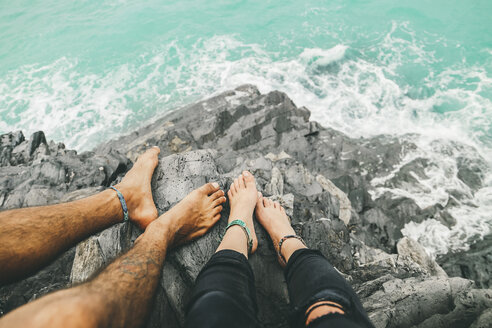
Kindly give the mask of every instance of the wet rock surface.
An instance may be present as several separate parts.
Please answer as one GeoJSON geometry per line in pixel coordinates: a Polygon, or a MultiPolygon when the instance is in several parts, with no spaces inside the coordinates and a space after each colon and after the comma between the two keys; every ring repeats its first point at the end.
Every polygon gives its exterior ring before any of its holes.
{"type": "MultiPolygon", "coordinates": [[[[152,181],[154,199],[160,213],[165,212],[192,190],[208,181],[217,181],[225,189],[245,169],[255,174],[258,189],[265,195],[280,201],[290,215],[294,228],[310,247],[319,249],[353,285],[376,327],[490,327],[492,291],[486,276],[490,274],[490,238],[475,256],[488,260],[480,269],[467,263],[471,275],[454,274],[456,266],[463,266],[460,255],[439,260],[445,271],[433,260],[417,242],[402,236],[401,230],[406,223],[435,218],[453,226],[453,218],[446,214],[448,204],[420,208],[412,199],[383,194],[376,198],[371,195],[371,181],[394,172],[407,152],[415,148],[414,144],[383,136],[367,139],[353,139],[309,120],[310,110],[295,105],[285,94],[276,91],[261,95],[254,86],[246,85],[166,115],[145,128],[81,154],[47,140],[41,131],[26,139],[20,131],[0,135],[0,209],[52,204],[91,195],[118,181],[147,147],[157,144],[161,149],[160,160],[152,181]]],[[[131,246],[141,232],[130,224],[119,224],[91,237],[66,253],[48,267],[26,280],[0,288],[0,315],[56,289],[82,282],[131,246]]],[[[220,222],[204,237],[172,251],[167,257],[148,327],[179,327],[183,324],[185,306],[198,273],[217,247],[227,220],[229,208],[226,202],[220,222]]],[[[271,242],[263,229],[256,223],[259,248],[250,259],[255,275],[261,322],[267,327],[286,327],[289,309],[286,285],[271,242]]],[[[425,178],[425,167],[433,164],[418,158],[402,166],[390,177],[380,182],[389,189],[411,183],[418,186],[418,177],[425,178]]],[[[483,174],[480,160],[463,160],[457,176],[473,191],[482,185],[483,174]]]]}
{"type": "Polygon", "coordinates": [[[492,235],[488,235],[482,240],[472,245],[469,250],[455,253],[450,253],[440,257],[437,260],[449,276],[466,278],[475,281],[478,287],[485,288],[490,288],[492,285],[492,235]]]}

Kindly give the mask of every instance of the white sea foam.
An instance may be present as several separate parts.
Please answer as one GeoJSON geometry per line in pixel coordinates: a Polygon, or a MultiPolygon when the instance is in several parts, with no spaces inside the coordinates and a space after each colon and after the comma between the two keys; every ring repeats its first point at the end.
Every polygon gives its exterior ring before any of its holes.
{"type": "Polygon", "coordinates": [[[345,53],[348,47],[344,45],[336,45],[335,47],[326,50],[318,48],[312,49],[306,49],[301,53],[299,57],[304,60],[304,62],[318,66],[326,66],[341,60],[345,55],[345,53]]]}
{"type": "Polygon", "coordinates": [[[39,130],[44,130],[49,137],[65,142],[70,146],[76,146],[83,149],[99,141],[101,136],[107,135],[106,131],[122,125],[126,117],[132,113],[125,105],[125,96],[121,81],[128,77],[124,67],[105,76],[88,75],[80,76],[75,71],[76,63],[63,58],[50,65],[38,67],[34,66],[24,67],[20,72],[16,70],[0,82],[0,99],[2,119],[0,121],[0,130],[7,131],[17,128],[29,133],[39,130]],[[15,126],[7,125],[7,121],[20,120],[15,126]]]}
{"type": "Polygon", "coordinates": [[[449,211],[454,218],[456,218],[457,223],[450,228],[446,227],[439,221],[432,219],[427,220],[421,223],[409,222],[402,230],[403,235],[412,237],[424,245],[428,253],[432,256],[440,254],[445,254],[451,250],[466,250],[470,244],[479,240],[485,235],[492,233],[492,220],[490,214],[492,210],[492,187],[486,187],[479,190],[468,204],[464,204],[458,207],[454,207],[449,211]]]}
{"type": "MultiPolygon", "coordinates": [[[[402,165],[417,157],[428,158],[433,164],[427,168],[428,179],[421,179],[421,187],[395,188],[391,190],[394,194],[412,198],[422,207],[437,203],[445,204],[453,188],[472,194],[457,176],[456,157],[476,155],[463,154],[467,149],[453,148],[452,141],[458,141],[476,149],[490,165],[492,157],[489,128],[492,124],[492,101],[481,94],[483,90],[492,90],[492,80],[483,68],[464,66],[451,67],[441,72],[428,72],[419,89],[398,82],[399,70],[410,57],[416,64],[428,64],[437,62],[434,53],[425,50],[425,45],[419,42],[407,25],[395,23],[382,41],[359,53],[342,44],[329,48],[300,49],[297,57],[268,52],[261,45],[243,43],[233,36],[217,36],[199,40],[190,49],[175,41],[162,46],[150,53],[142,54],[137,62],[119,66],[100,74],[81,74],[77,60],[62,58],[47,66],[34,65],[20,68],[0,77],[0,130],[24,129],[28,133],[43,129],[50,138],[66,142],[68,146],[86,150],[100,142],[137,127],[169,110],[204,97],[247,83],[256,84],[262,93],[277,90],[285,91],[297,105],[308,107],[312,112],[312,118],[327,126],[337,129],[353,137],[367,137],[383,134],[410,138],[419,148],[406,156],[402,165]]],[[[490,230],[491,221],[486,215],[492,208],[487,199],[490,194],[491,180],[470,200],[470,204],[455,208],[452,213],[459,223],[450,230],[435,221],[406,225],[404,233],[421,241],[432,254],[441,253],[450,248],[463,247],[463,241],[482,236],[490,230]]],[[[373,182],[376,197],[386,190],[382,178],[373,182]]]]}

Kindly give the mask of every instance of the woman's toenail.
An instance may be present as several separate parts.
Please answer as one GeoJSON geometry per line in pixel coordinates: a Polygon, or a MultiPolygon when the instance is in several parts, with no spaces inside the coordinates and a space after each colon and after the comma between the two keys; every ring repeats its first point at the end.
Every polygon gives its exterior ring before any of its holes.
{"type": "Polygon", "coordinates": [[[213,182],[212,185],[214,188],[219,188],[219,184],[217,182],[213,182]]]}
{"type": "Polygon", "coordinates": [[[248,171],[244,171],[243,174],[245,176],[250,176],[250,173],[248,171]]]}

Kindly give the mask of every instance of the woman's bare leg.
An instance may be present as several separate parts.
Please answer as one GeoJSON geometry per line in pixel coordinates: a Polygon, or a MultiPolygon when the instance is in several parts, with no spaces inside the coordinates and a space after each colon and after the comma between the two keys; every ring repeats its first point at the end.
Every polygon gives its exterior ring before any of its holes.
{"type": "MultiPolygon", "coordinates": [[[[244,171],[239,177],[235,179],[228,192],[230,208],[229,222],[239,219],[245,222],[250,231],[253,242],[251,253],[255,252],[258,244],[253,223],[253,213],[256,205],[258,194],[254,177],[250,172],[244,171]]],[[[221,243],[216,252],[227,249],[236,251],[248,257],[248,248],[246,235],[242,227],[236,225],[231,227],[227,230],[221,243]]]]}
{"type": "MultiPolygon", "coordinates": [[[[257,318],[258,307],[256,301],[256,291],[253,272],[248,260],[248,238],[242,227],[234,224],[226,232],[216,252],[201,271],[197,278],[190,302],[185,327],[201,327],[205,328],[222,327],[229,327],[246,328],[259,326],[257,318]]],[[[249,172],[245,171],[233,182],[228,193],[230,208],[229,222],[236,220],[243,220],[250,231],[253,242],[251,253],[257,249],[257,241],[252,218],[258,195],[254,178],[249,172]]]]}
{"type": "MultiPolygon", "coordinates": [[[[269,234],[273,242],[276,249],[278,249],[278,243],[284,236],[296,234],[290,223],[290,221],[283,207],[278,203],[264,197],[259,192],[256,207],[256,217],[269,234]]],[[[318,302],[311,305],[307,310],[307,312],[313,307],[320,305],[313,310],[308,317],[305,324],[307,325],[317,318],[332,313],[337,313],[344,314],[344,312],[340,309],[338,304],[334,303],[335,306],[331,306],[328,302],[318,302]]],[[[279,261],[284,267],[294,252],[300,249],[307,248],[300,240],[293,238],[289,238],[284,241],[282,247],[281,252],[286,262],[279,261]]]]}

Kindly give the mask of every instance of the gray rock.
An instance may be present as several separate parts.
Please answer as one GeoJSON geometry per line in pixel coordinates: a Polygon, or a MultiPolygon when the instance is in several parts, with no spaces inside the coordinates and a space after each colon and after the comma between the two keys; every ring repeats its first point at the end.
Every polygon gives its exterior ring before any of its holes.
{"type": "MultiPolygon", "coordinates": [[[[388,189],[411,184],[412,188],[423,188],[415,177],[426,178],[425,167],[435,164],[423,159],[417,159],[400,167],[403,156],[417,147],[413,143],[386,136],[363,139],[354,139],[309,120],[310,112],[305,108],[299,108],[284,94],[277,91],[262,95],[254,86],[246,85],[165,115],[149,126],[80,154],[53,142],[48,142],[40,132],[26,141],[20,132],[0,135],[0,209],[68,201],[97,192],[118,181],[146,148],[155,144],[161,148],[160,160],[152,181],[153,196],[159,213],[165,212],[192,190],[209,181],[217,181],[225,190],[243,170],[250,170],[256,177],[258,191],[284,205],[296,231],[310,247],[318,248],[353,285],[377,327],[481,327],[490,322],[490,289],[477,289],[472,281],[461,278],[449,278],[416,242],[402,238],[401,229],[408,221],[420,222],[430,216],[452,225],[454,221],[447,210],[473,195],[482,183],[485,166],[482,158],[471,149],[466,149],[471,158],[460,159],[458,177],[470,187],[470,194],[450,190],[450,202],[444,206],[436,204],[422,210],[412,199],[384,195],[375,200],[370,197],[371,181],[377,177],[384,177],[399,167],[394,176],[385,182],[388,189]]],[[[0,313],[5,313],[49,291],[84,281],[130,247],[141,232],[130,224],[119,224],[91,237],[66,253],[48,267],[32,277],[11,285],[0,287],[0,313]]],[[[184,310],[197,275],[218,245],[228,217],[229,204],[226,203],[219,223],[200,239],[171,251],[167,257],[147,327],[181,327],[184,320],[184,310]]],[[[263,229],[255,223],[260,248],[249,259],[257,278],[256,283],[261,320],[265,327],[287,327],[289,308],[286,284],[271,241],[263,229]]],[[[472,260],[466,265],[471,274],[467,276],[487,287],[490,270],[486,269],[490,252],[486,246],[482,251],[467,253],[472,260]],[[473,254],[482,265],[475,267],[473,254]]],[[[450,275],[445,263],[463,263],[449,259],[441,262],[450,275]]]]}
{"type": "Polygon", "coordinates": [[[423,247],[414,240],[408,237],[404,237],[398,241],[397,246],[397,251],[400,256],[405,256],[411,258],[412,261],[419,265],[431,275],[439,277],[447,277],[446,272],[428,255],[423,247]]]}
{"type": "Polygon", "coordinates": [[[363,304],[369,313],[369,317],[377,327],[443,327],[447,326],[458,327],[468,327],[479,314],[490,305],[490,300],[486,297],[491,294],[491,290],[470,290],[471,285],[469,281],[458,278],[447,279],[433,278],[421,279],[415,277],[403,280],[397,279],[382,283],[383,288],[364,300],[363,304]],[[464,310],[465,305],[477,306],[468,312],[464,310]],[[456,313],[462,313],[458,318],[456,313]]]}
{"type": "Polygon", "coordinates": [[[450,253],[440,257],[437,260],[449,276],[458,277],[474,280],[477,286],[483,288],[490,288],[492,285],[492,235],[488,235],[483,239],[470,246],[469,250],[454,253],[450,253]]]}
{"type": "MultiPolygon", "coordinates": [[[[449,323],[452,322],[452,327],[469,327],[478,326],[490,328],[492,326],[492,322],[489,320],[490,316],[490,310],[492,307],[492,291],[483,289],[461,290],[454,294],[455,289],[451,283],[451,296],[453,309],[447,313],[438,313],[433,315],[416,326],[422,328],[435,328],[433,327],[444,328],[449,327],[449,323]]],[[[455,279],[461,279],[459,278],[452,278],[455,279]]]]}
{"type": "Polygon", "coordinates": [[[347,225],[349,223],[351,216],[351,208],[352,210],[351,202],[345,193],[336,187],[331,181],[327,179],[322,175],[318,175],[316,178],[318,182],[319,182],[323,189],[335,197],[336,197],[340,204],[339,213],[338,217],[347,225]]]}
{"type": "Polygon", "coordinates": [[[479,189],[482,185],[484,177],[485,165],[481,159],[477,158],[473,158],[473,159],[461,157],[458,162],[458,178],[462,180],[466,185],[475,190],[479,189]]]}
{"type": "Polygon", "coordinates": [[[70,275],[70,280],[71,284],[76,284],[81,283],[88,280],[95,273],[104,266],[103,255],[96,237],[91,237],[86,240],[82,242],[77,245],[74,259],[70,275]]]}
{"type": "Polygon", "coordinates": [[[492,325],[492,308],[490,308],[486,310],[470,325],[470,328],[490,328],[492,325]]]}
{"type": "Polygon", "coordinates": [[[27,147],[27,151],[29,156],[32,157],[36,150],[42,145],[43,145],[47,146],[47,142],[44,133],[45,132],[39,131],[31,135],[30,139],[29,139],[27,147]]]}
{"type": "Polygon", "coordinates": [[[16,132],[12,132],[0,135],[0,166],[6,166],[11,165],[12,157],[12,152],[15,147],[22,143],[25,139],[23,134],[20,130],[16,132]]]}

